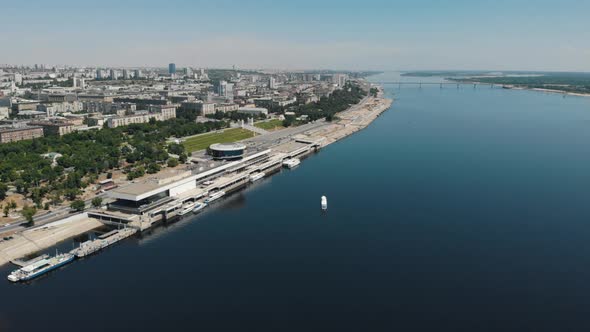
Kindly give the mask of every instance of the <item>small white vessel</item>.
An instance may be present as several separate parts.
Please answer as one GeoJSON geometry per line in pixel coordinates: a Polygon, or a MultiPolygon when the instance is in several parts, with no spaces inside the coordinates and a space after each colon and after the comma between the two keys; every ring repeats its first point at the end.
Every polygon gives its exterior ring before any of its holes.
{"type": "Polygon", "coordinates": [[[182,216],[187,214],[192,211],[196,204],[194,203],[191,203],[184,205],[181,211],[179,211],[178,215],[182,216]]]}
{"type": "Polygon", "coordinates": [[[197,213],[199,212],[207,206],[207,205],[208,204],[204,203],[197,202],[197,203],[193,209],[192,211],[193,213],[197,213]]]}
{"type": "Polygon", "coordinates": [[[326,196],[322,196],[321,199],[321,206],[322,210],[327,210],[327,200],[326,196]]]}
{"type": "Polygon", "coordinates": [[[283,166],[288,168],[290,169],[294,167],[295,167],[300,164],[300,160],[297,158],[291,158],[283,161],[283,166]]]}
{"type": "Polygon", "coordinates": [[[206,204],[210,204],[209,203],[214,201],[220,198],[225,195],[225,192],[223,191],[219,191],[210,195],[205,201],[206,204]]]}
{"type": "Polygon", "coordinates": [[[68,253],[58,254],[53,257],[42,259],[31,264],[14,271],[7,277],[9,281],[14,282],[23,281],[27,281],[60,267],[69,263],[76,257],[72,254],[68,253]]]}
{"type": "Polygon", "coordinates": [[[263,172],[258,172],[260,173],[256,173],[250,176],[250,182],[254,182],[259,180],[262,179],[265,175],[265,173],[263,172]]]}

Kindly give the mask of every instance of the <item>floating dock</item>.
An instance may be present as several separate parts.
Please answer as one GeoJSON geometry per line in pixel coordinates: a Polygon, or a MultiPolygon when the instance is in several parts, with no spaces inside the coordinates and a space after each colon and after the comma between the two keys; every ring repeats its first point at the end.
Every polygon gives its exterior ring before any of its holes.
{"type": "Polygon", "coordinates": [[[126,238],[129,237],[137,232],[137,230],[133,228],[123,228],[125,229],[116,230],[106,233],[100,236],[96,239],[88,241],[81,243],[79,247],[69,252],[79,258],[85,257],[101,250],[126,238]]]}

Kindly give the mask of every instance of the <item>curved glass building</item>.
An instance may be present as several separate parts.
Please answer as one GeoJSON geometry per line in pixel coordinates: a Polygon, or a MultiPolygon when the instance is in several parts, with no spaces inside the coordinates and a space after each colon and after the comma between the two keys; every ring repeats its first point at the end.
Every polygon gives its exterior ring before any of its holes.
{"type": "Polygon", "coordinates": [[[216,143],[218,144],[213,144],[208,148],[208,152],[214,159],[223,160],[239,159],[243,157],[246,149],[246,145],[239,143],[216,143]]]}

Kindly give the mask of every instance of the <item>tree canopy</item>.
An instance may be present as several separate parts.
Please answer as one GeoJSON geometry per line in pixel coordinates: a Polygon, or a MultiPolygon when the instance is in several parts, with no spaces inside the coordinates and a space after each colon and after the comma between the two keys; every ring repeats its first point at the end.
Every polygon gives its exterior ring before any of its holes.
{"type": "Polygon", "coordinates": [[[188,136],[229,127],[226,121],[213,121],[202,123],[197,123],[182,119],[171,119],[166,121],[152,121],[142,124],[134,124],[122,127],[75,132],[61,136],[48,136],[31,140],[0,144],[0,200],[5,196],[9,184],[14,185],[19,193],[32,198],[38,206],[42,206],[42,199],[51,195],[56,198],[53,202],[58,203],[62,195],[71,201],[80,194],[80,190],[95,182],[99,174],[124,167],[132,173],[131,178],[143,175],[146,168],[151,172],[157,172],[161,165],[165,165],[169,159],[168,152],[179,155],[184,154],[184,147],[178,144],[170,145],[166,144],[167,138],[188,136]],[[42,156],[51,152],[62,154],[56,161],[58,165],[52,165],[52,160],[42,156]]]}

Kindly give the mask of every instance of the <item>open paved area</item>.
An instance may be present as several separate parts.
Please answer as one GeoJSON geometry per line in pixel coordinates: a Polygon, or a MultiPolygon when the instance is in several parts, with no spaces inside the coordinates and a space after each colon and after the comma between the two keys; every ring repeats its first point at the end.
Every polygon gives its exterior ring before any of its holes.
{"type": "Polygon", "coordinates": [[[100,221],[90,218],[85,214],[81,214],[73,217],[42,226],[26,230],[12,235],[12,239],[0,241],[0,266],[11,261],[24,256],[50,247],[60,242],[72,237],[99,227],[103,225],[100,221]]]}

